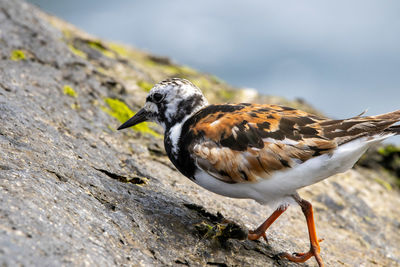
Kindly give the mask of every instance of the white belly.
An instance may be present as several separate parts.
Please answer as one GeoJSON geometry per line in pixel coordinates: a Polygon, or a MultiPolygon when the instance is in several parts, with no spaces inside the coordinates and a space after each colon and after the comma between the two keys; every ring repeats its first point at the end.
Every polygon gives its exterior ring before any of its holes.
{"type": "Polygon", "coordinates": [[[195,182],[201,186],[215,193],[229,197],[238,198],[246,198],[253,199],[260,203],[267,203],[287,196],[294,193],[298,189],[316,183],[337,173],[343,172],[351,168],[366,150],[373,144],[380,142],[391,135],[384,136],[375,136],[373,139],[361,138],[340,146],[330,154],[326,154],[310,159],[303,163],[289,169],[282,171],[278,171],[271,176],[258,182],[252,183],[241,183],[231,184],[223,182],[203,171],[198,171],[195,175],[195,182]]]}

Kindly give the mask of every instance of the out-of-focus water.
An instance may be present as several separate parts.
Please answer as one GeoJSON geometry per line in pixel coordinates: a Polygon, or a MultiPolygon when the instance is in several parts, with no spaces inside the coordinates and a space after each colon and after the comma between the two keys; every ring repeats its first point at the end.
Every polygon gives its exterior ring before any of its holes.
{"type": "Polygon", "coordinates": [[[368,114],[383,113],[400,108],[400,1],[392,0],[384,1],[362,0],[348,1],[344,0],[332,1],[254,1],[219,0],[187,1],[183,0],[115,1],[98,0],[94,1],[77,1],[29,0],[46,11],[58,16],[99,37],[132,45],[150,52],[170,57],[179,63],[191,66],[202,71],[211,73],[236,86],[254,88],[265,94],[281,95],[291,99],[301,97],[331,117],[350,117],[368,108],[368,114]]]}

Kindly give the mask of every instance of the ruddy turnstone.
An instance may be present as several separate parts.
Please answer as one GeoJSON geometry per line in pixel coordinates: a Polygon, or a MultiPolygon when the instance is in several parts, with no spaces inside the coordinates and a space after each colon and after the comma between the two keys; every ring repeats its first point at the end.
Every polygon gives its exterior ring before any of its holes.
{"type": "Polygon", "coordinates": [[[184,79],[174,78],[157,83],[150,91],[143,108],[117,129],[124,129],[145,121],[153,121],[161,125],[165,131],[164,140],[165,148],[169,158],[179,171],[195,183],[215,193],[234,198],[249,198],[263,204],[273,201],[281,203],[269,218],[254,231],[249,231],[248,238],[255,241],[261,237],[266,238],[266,230],[287,208],[293,200],[300,205],[307,221],[310,243],[309,252],[292,254],[284,253],[279,255],[295,262],[304,262],[314,256],[319,266],[323,266],[314,222],[312,205],[300,197],[295,190],[316,183],[334,174],[348,170],[370,146],[396,134],[400,134],[400,125],[393,125],[400,120],[400,110],[381,115],[365,117],[361,115],[348,119],[334,120],[310,114],[300,110],[276,105],[264,105],[243,103],[210,105],[200,90],[190,82],[184,79]]]}

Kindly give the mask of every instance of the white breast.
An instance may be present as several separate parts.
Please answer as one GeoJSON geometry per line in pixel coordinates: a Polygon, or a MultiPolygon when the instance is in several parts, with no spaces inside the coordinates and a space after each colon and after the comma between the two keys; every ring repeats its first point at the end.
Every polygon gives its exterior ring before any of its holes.
{"type": "Polygon", "coordinates": [[[178,123],[173,126],[170,130],[168,135],[171,141],[172,148],[171,150],[174,155],[177,155],[179,150],[178,147],[178,143],[181,135],[182,127],[184,122],[180,123],[178,123]]]}
{"type": "Polygon", "coordinates": [[[378,135],[372,138],[370,137],[360,138],[340,146],[330,154],[324,154],[309,160],[290,169],[279,171],[265,179],[255,183],[243,183],[229,184],[221,181],[201,170],[197,171],[195,175],[195,182],[201,186],[215,193],[229,197],[236,198],[246,198],[253,199],[260,203],[267,203],[287,196],[294,193],[298,189],[316,183],[337,173],[343,172],[351,168],[361,156],[371,145],[382,141],[391,135],[382,136],[378,135]]]}

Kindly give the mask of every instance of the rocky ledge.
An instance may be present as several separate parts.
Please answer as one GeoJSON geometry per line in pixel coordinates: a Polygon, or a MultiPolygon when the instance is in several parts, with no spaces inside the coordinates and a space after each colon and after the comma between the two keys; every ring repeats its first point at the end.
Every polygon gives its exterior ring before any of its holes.
{"type": "MultiPolygon", "coordinates": [[[[291,207],[268,231],[269,242],[242,240],[248,229],[255,228],[272,212],[271,208],[257,204],[253,201],[224,198],[203,190],[178,173],[165,156],[160,128],[150,124],[145,124],[128,131],[116,132],[115,128],[143,104],[145,96],[153,83],[171,76],[188,78],[201,88],[212,102],[256,101],[282,104],[313,110],[301,101],[290,102],[278,97],[262,97],[249,90],[236,90],[213,76],[199,73],[189,67],[176,65],[167,58],[150,55],[131,48],[103,41],[84,33],[22,1],[0,0],[0,256],[0,266],[53,266],[66,265],[89,266],[278,266],[298,266],[274,257],[279,252],[304,251],[308,249],[306,224],[299,208],[291,207]],[[233,223],[224,223],[226,218],[233,223]]],[[[388,173],[359,167],[304,189],[299,193],[314,204],[318,234],[323,239],[321,254],[327,266],[400,266],[400,203],[399,190],[391,186],[388,173]]],[[[313,259],[300,266],[316,266],[313,259]]]]}

